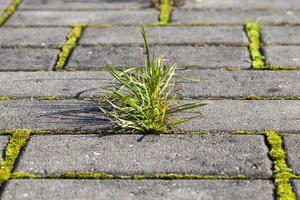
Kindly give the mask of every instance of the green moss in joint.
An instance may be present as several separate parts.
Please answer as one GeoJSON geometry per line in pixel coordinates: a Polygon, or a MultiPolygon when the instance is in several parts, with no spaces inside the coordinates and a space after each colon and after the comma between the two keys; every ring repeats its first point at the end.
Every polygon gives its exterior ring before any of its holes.
{"type": "Polygon", "coordinates": [[[282,66],[268,65],[266,69],[273,70],[300,70],[300,67],[292,66],[282,66]]]}
{"type": "Polygon", "coordinates": [[[14,97],[12,97],[0,96],[0,101],[9,100],[16,100],[16,98],[14,97]]]}
{"type": "Polygon", "coordinates": [[[270,150],[269,154],[272,160],[273,160],[274,168],[274,172],[275,182],[277,194],[277,199],[284,200],[296,200],[296,197],[289,180],[294,177],[293,173],[292,172],[288,167],[285,158],[286,160],[286,154],[282,146],[282,140],[279,134],[275,131],[266,131],[267,140],[269,144],[270,148],[270,150]]]}
{"type": "Polygon", "coordinates": [[[161,0],[162,2],[159,8],[160,8],[160,15],[159,20],[160,18],[160,23],[158,24],[162,25],[166,25],[169,24],[170,20],[170,18],[172,10],[171,0],[161,0]]]}
{"type": "Polygon", "coordinates": [[[73,172],[69,172],[63,175],[64,178],[75,179],[113,179],[114,177],[113,175],[104,173],[98,173],[82,172],[75,173],[73,172]]]}
{"type": "Polygon", "coordinates": [[[0,17],[0,27],[4,25],[7,20],[13,15],[17,8],[19,4],[20,4],[24,1],[22,0],[13,0],[12,2],[2,15],[0,17]]]}
{"type": "Polygon", "coordinates": [[[83,25],[75,25],[72,30],[67,37],[67,41],[64,46],[63,45],[60,55],[59,53],[59,58],[56,64],[55,71],[63,70],[70,55],[72,51],[76,46],[79,39],[83,31],[84,27],[83,25]]]}
{"type": "Polygon", "coordinates": [[[17,130],[13,132],[9,142],[6,148],[5,153],[4,160],[0,165],[0,185],[9,179],[11,175],[11,172],[14,166],[15,162],[19,155],[21,148],[24,146],[30,135],[30,131],[26,129],[22,129],[24,130],[17,130]]]}
{"type": "Polygon", "coordinates": [[[27,172],[19,171],[17,172],[12,173],[10,178],[13,179],[33,179],[37,178],[37,176],[33,174],[27,172]]]}
{"type": "Polygon", "coordinates": [[[249,39],[249,48],[252,60],[252,65],[253,69],[264,69],[265,67],[264,58],[261,54],[260,49],[261,42],[260,41],[260,24],[256,22],[248,22],[245,27],[247,35],[249,39]]]}
{"type": "Polygon", "coordinates": [[[38,97],[37,100],[62,100],[65,98],[53,96],[44,96],[42,97],[38,97]]]}

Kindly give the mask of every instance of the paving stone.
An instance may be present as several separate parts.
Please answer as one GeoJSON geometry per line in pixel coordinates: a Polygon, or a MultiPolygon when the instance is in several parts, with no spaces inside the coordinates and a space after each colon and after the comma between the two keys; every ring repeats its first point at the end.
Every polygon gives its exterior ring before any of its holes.
{"type": "Polygon", "coordinates": [[[272,177],[271,163],[268,157],[268,149],[264,142],[264,136],[230,135],[162,135],[161,136],[149,135],[142,139],[143,135],[115,135],[99,137],[99,135],[54,135],[32,136],[29,141],[16,167],[16,171],[24,171],[45,176],[59,174],[63,174],[67,172],[100,172],[123,175],[149,174],[166,173],[175,173],[209,175],[221,175],[230,176],[245,175],[253,178],[263,176],[272,177]]]}
{"type": "Polygon", "coordinates": [[[48,70],[54,67],[59,50],[55,49],[42,49],[20,48],[9,48],[11,49],[4,48],[0,48],[0,71],[27,71],[44,70],[48,70]]]}
{"type": "MultiPolygon", "coordinates": [[[[196,118],[177,127],[179,129],[186,132],[195,131],[226,131],[249,130],[257,131],[268,130],[276,130],[284,132],[295,132],[300,130],[299,116],[300,114],[300,101],[294,100],[285,101],[283,100],[260,100],[256,101],[252,100],[247,101],[245,100],[208,100],[204,102],[209,104],[194,112],[202,111],[203,117],[196,118]]],[[[106,118],[100,111],[98,102],[72,100],[50,101],[26,100],[13,100],[11,101],[0,101],[0,112],[2,115],[0,123],[0,130],[5,129],[32,128],[30,129],[64,130],[103,130],[111,127],[106,118]]],[[[189,117],[195,113],[181,113],[180,117],[189,117]]]]}
{"type": "MultiPolygon", "coordinates": [[[[268,97],[271,98],[274,96],[279,97],[300,97],[300,84],[299,80],[300,76],[300,71],[236,71],[232,72],[224,70],[178,70],[177,75],[173,78],[176,83],[174,89],[179,98],[187,98],[221,97],[237,99],[252,96],[268,97]],[[199,80],[201,82],[195,82],[189,79],[199,80]]],[[[50,96],[74,98],[81,97],[100,97],[106,94],[99,88],[104,87],[112,86],[113,78],[106,72],[97,72],[80,71],[76,72],[62,72],[58,73],[54,72],[2,72],[0,78],[0,96],[19,97],[33,97],[50,96]]]]}
{"type": "MultiPolygon", "coordinates": [[[[251,62],[248,51],[246,47],[208,47],[178,46],[162,46],[160,47],[155,47],[151,50],[158,55],[164,55],[170,64],[176,63],[177,66],[182,67],[216,68],[236,67],[243,68],[251,68],[251,62]]],[[[81,70],[102,68],[110,63],[117,67],[144,66],[144,48],[140,47],[80,47],[75,49],[66,67],[68,69],[77,69],[81,70]]]]}
{"type": "Polygon", "coordinates": [[[5,11],[8,6],[10,5],[11,1],[9,0],[0,0],[0,16],[1,14],[1,13],[5,11]]]}
{"type": "Polygon", "coordinates": [[[299,45],[300,43],[300,27],[294,26],[281,26],[279,27],[263,27],[262,30],[262,39],[265,44],[276,44],[295,45],[299,45]]]}
{"type": "Polygon", "coordinates": [[[300,15],[300,11],[247,11],[225,10],[214,11],[208,10],[204,10],[200,12],[198,11],[174,10],[172,14],[172,22],[180,24],[180,23],[185,24],[237,24],[242,25],[250,21],[258,21],[264,24],[299,24],[300,15]]]}
{"type": "Polygon", "coordinates": [[[250,0],[241,2],[240,0],[225,0],[221,3],[217,0],[186,0],[184,5],[179,8],[186,9],[223,9],[244,10],[253,10],[258,9],[269,10],[280,9],[278,10],[287,9],[295,9],[295,10],[300,8],[300,4],[298,0],[268,0],[264,1],[256,0],[250,0]]]}
{"type": "Polygon", "coordinates": [[[35,26],[62,26],[78,24],[120,24],[124,25],[129,24],[139,24],[143,23],[145,24],[154,23],[158,23],[158,17],[159,13],[154,10],[146,10],[142,11],[19,11],[14,14],[8,21],[5,25],[13,25],[17,26],[21,25],[28,26],[30,25],[35,26]]]}
{"type": "Polygon", "coordinates": [[[291,181],[294,187],[294,189],[297,199],[299,199],[300,197],[300,180],[293,180],[291,181]]]}
{"type": "Polygon", "coordinates": [[[272,47],[265,47],[264,50],[267,63],[277,66],[289,66],[300,67],[300,46],[276,46],[272,47]]]}
{"type": "Polygon", "coordinates": [[[11,129],[18,129],[25,128],[36,129],[59,130],[89,130],[94,129],[98,130],[105,129],[109,126],[107,120],[100,111],[98,103],[85,101],[78,101],[74,100],[66,101],[53,101],[23,100],[17,100],[13,101],[0,101],[1,118],[0,125],[0,130],[11,129]]]}
{"type": "Polygon", "coordinates": [[[115,200],[122,198],[123,199],[138,199],[151,200],[156,199],[163,200],[172,199],[177,200],[188,199],[192,200],[205,199],[209,200],[214,199],[230,200],[235,199],[258,199],[256,200],[272,199],[274,187],[271,181],[265,180],[240,180],[236,181],[228,180],[173,180],[171,181],[161,180],[79,180],[10,180],[7,185],[2,196],[2,200],[16,200],[20,199],[24,200],[29,199],[42,199],[46,200],[54,199],[77,200],[85,199],[96,200],[108,199],[115,200]]]}
{"type": "Polygon", "coordinates": [[[287,161],[289,164],[289,165],[295,174],[300,175],[300,154],[299,156],[300,148],[300,135],[293,135],[288,136],[284,136],[283,138],[284,144],[284,149],[286,150],[287,154],[287,161]]]}
{"type": "Polygon", "coordinates": [[[7,136],[1,135],[0,138],[0,163],[3,161],[5,149],[7,144],[9,141],[9,136],[7,136]]]}
{"type": "Polygon", "coordinates": [[[2,47],[5,46],[46,46],[63,45],[66,41],[66,37],[70,31],[72,29],[68,28],[62,28],[56,27],[58,28],[1,28],[0,31],[0,44],[2,47]]]}
{"type": "MultiPolygon", "coordinates": [[[[200,44],[204,43],[209,44],[216,44],[239,45],[248,45],[248,39],[243,30],[243,27],[226,27],[220,26],[216,27],[208,26],[195,26],[193,27],[147,27],[148,37],[150,44],[200,44]]],[[[116,44],[114,45],[129,44],[137,44],[141,45],[144,43],[141,35],[141,31],[140,27],[112,27],[110,28],[87,28],[83,34],[79,44],[88,45],[97,45],[102,44],[107,45],[116,44]]]]}
{"type": "Polygon", "coordinates": [[[108,0],[78,0],[72,1],[58,0],[24,0],[24,1],[19,8],[19,10],[25,9],[36,10],[79,10],[86,9],[95,10],[95,9],[99,10],[118,9],[116,10],[122,9],[126,10],[131,9],[139,9],[148,8],[152,5],[151,4],[149,0],[128,0],[124,1],[112,0],[106,1],[108,0]]]}

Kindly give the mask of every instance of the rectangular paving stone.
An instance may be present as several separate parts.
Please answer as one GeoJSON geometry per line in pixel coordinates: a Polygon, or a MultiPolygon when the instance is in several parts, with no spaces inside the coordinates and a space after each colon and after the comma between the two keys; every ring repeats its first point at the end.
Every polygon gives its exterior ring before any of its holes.
{"type": "Polygon", "coordinates": [[[47,70],[51,69],[54,67],[59,51],[58,49],[48,49],[42,48],[42,49],[20,48],[0,48],[0,71],[26,71],[47,70]]]}
{"type": "Polygon", "coordinates": [[[300,43],[300,27],[294,26],[280,26],[276,27],[264,27],[261,29],[262,35],[262,41],[266,44],[275,44],[294,45],[299,45],[300,43]]]}
{"type": "Polygon", "coordinates": [[[181,7],[179,8],[184,9],[229,9],[238,10],[236,9],[243,10],[255,10],[259,9],[266,10],[273,10],[277,9],[281,10],[286,9],[291,10],[295,9],[295,10],[300,8],[300,4],[298,0],[269,0],[265,1],[255,0],[250,0],[241,2],[240,0],[225,0],[220,3],[220,1],[216,0],[185,0],[185,4],[181,7]]]}
{"type": "Polygon", "coordinates": [[[266,60],[268,64],[278,66],[287,66],[300,67],[300,46],[276,46],[272,47],[265,47],[263,48],[264,50],[266,60]]]}
{"type": "Polygon", "coordinates": [[[299,155],[300,149],[300,135],[288,135],[290,136],[285,136],[283,137],[284,145],[284,149],[286,150],[287,154],[287,161],[289,165],[295,174],[300,175],[300,153],[299,155]]]}
{"type": "Polygon", "coordinates": [[[294,191],[296,195],[296,198],[299,199],[300,197],[300,180],[293,180],[291,181],[294,187],[294,191]]]}
{"type": "MultiPolygon", "coordinates": [[[[219,97],[238,99],[239,98],[245,98],[249,96],[257,96],[269,98],[275,97],[300,97],[300,81],[300,71],[234,71],[234,72],[223,70],[199,70],[193,69],[191,70],[178,70],[173,80],[176,81],[174,91],[179,98],[188,98],[219,97]],[[200,81],[196,82],[188,79],[194,79],[200,81]]],[[[2,72],[0,78],[0,96],[17,97],[35,97],[50,96],[74,98],[81,97],[103,97],[105,94],[100,87],[105,87],[112,86],[113,82],[113,78],[107,72],[101,71],[97,72],[81,71],[76,72],[2,72]]]]}
{"type": "Polygon", "coordinates": [[[153,9],[154,10],[132,11],[70,11],[17,11],[8,21],[5,25],[11,25],[18,26],[22,25],[27,26],[64,26],[78,24],[120,24],[124,25],[129,24],[138,24],[138,25],[142,23],[146,24],[153,23],[157,23],[158,19],[159,13],[153,9]]]}
{"type": "Polygon", "coordinates": [[[9,0],[0,0],[0,15],[5,11],[10,4],[12,2],[9,0]]]}
{"type": "MultiPolygon", "coordinates": [[[[183,67],[216,68],[238,67],[243,69],[251,67],[251,62],[248,50],[246,47],[204,47],[182,46],[162,46],[158,47],[155,47],[151,50],[157,55],[164,55],[170,65],[175,64],[180,68],[183,67]]],[[[145,56],[143,47],[77,47],[73,53],[65,69],[73,69],[82,70],[103,68],[109,63],[119,68],[135,66],[144,66],[144,60],[145,56]]]]}
{"type": "MultiPolygon", "coordinates": [[[[249,130],[255,131],[270,130],[276,130],[284,132],[295,132],[300,130],[299,116],[300,112],[300,101],[294,100],[256,100],[208,100],[204,101],[207,105],[195,110],[191,113],[182,113],[179,117],[186,117],[195,116],[195,112],[201,111],[204,117],[199,117],[192,120],[181,125],[176,128],[177,132],[181,131],[188,132],[209,131],[213,132],[218,131],[226,131],[249,130]]],[[[0,114],[1,112],[0,130],[7,129],[13,129],[26,128],[35,129],[58,130],[104,130],[112,127],[104,115],[100,110],[98,102],[78,100],[43,101],[33,100],[8,100],[6,101],[0,101],[0,114]]],[[[181,100],[177,103],[183,103],[181,100]]]]}
{"type": "Polygon", "coordinates": [[[4,135],[0,135],[0,164],[3,160],[5,155],[5,150],[7,145],[9,141],[9,136],[4,135]]]}
{"type": "Polygon", "coordinates": [[[2,47],[13,46],[53,46],[62,45],[66,42],[66,38],[68,34],[71,30],[70,28],[58,28],[60,27],[54,28],[8,28],[2,27],[0,30],[0,44],[2,47]]]}
{"type": "Polygon", "coordinates": [[[100,10],[106,10],[110,9],[114,10],[125,9],[123,10],[134,9],[139,9],[150,8],[151,4],[149,0],[130,0],[122,1],[114,0],[110,1],[104,0],[74,0],[70,1],[60,0],[24,0],[24,1],[19,8],[19,10],[24,10],[22,9],[31,10],[80,10],[84,9],[95,10],[95,9],[100,10]]]}
{"type": "Polygon", "coordinates": [[[171,22],[179,24],[235,24],[242,25],[250,21],[258,21],[263,24],[299,24],[300,15],[300,11],[273,11],[269,10],[253,11],[224,10],[213,11],[209,10],[197,11],[177,10],[174,10],[172,14],[171,22]]]}
{"type": "MultiPolygon", "coordinates": [[[[195,26],[193,27],[146,27],[148,34],[149,43],[153,45],[154,44],[194,44],[192,45],[201,44],[215,44],[238,45],[248,45],[248,39],[243,30],[243,27],[228,27],[220,26],[216,27],[208,26],[195,26]]],[[[141,31],[140,27],[112,27],[108,28],[87,28],[84,32],[81,39],[80,38],[79,44],[84,45],[115,45],[134,44],[143,45],[144,43],[141,35],[141,31]]]]}
{"type": "Polygon", "coordinates": [[[10,180],[7,185],[2,196],[2,200],[13,200],[40,199],[49,200],[53,199],[76,200],[86,199],[93,200],[102,200],[107,199],[116,200],[121,198],[124,199],[131,199],[135,200],[139,199],[150,200],[156,199],[163,200],[169,199],[180,200],[185,199],[196,200],[200,198],[207,199],[220,199],[224,200],[241,199],[255,199],[259,200],[272,199],[274,187],[271,181],[265,180],[180,180],[173,180],[169,181],[163,180],[67,180],[43,179],[41,180],[10,180]]]}
{"type": "Polygon", "coordinates": [[[22,154],[15,170],[29,172],[43,176],[62,174],[69,172],[101,172],[113,174],[126,175],[169,173],[234,176],[244,175],[254,178],[262,176],[272,177],[271,163],[268,157],[268,149],[264,142],[264,136],[230,135],[214,135],[149,135],[144,137],[141,135],[115,135],[99,137],[99,135],[70,135],[58,136],[52,135],[32,136],[22,154]]]}

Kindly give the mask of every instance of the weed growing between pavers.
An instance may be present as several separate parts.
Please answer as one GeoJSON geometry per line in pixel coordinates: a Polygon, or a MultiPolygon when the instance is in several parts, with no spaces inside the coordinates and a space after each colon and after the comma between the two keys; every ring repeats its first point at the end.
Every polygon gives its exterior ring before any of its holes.
{"type": "MultiPolygon", "coordinates": [[[[145,45],[146,60],[144,68],[133,68],[119,72],[112,66],[107,67],[108,72],[115,78],[116,82],[113,88],[105,89],[108,95],[107,97],[103,98],[101,102],[105,104],[109,108],[99,107],[118,128],[129,130],[134,132],[149,133],[164,133],[171,132],[173,126],[187,121],[192,118],[184,118],[170,119],[173,115],[179,112],[188,110],[205,105],[202,103],[193,103],[176,106],[171,105],[174,101],[176,97],[170,94],[174,84],[170,81],[175,73],[176,66],[167,67],[164,63],[163,57],[155,58],[151,54],[146,32],[142,25],[142,33],[145,45]]],[[[201,114],[199,113],[193,117],[197,117],[201,114]]]]}
{"type": "Polygon", "coordinates": [[[294,177],[294,175],[291,170],[287,165],[286,160],[286,153],[283,149],[282,144],[282,140],[278,133],[274,131],[266,131],[267,140],[269,144],[270,148],[270,150],[269,154],[272,160],[273,160],[274,168],[274,174],[275,182],[276,186],[277,198],[281,200],[296,200],[296,197],[292,187],[290,183],[290,179],[294,177]]]}
{"type": "Polygon", "coordinates": [[[261,43],[260,38],[260,24],[257,22],[248,22],[245,27],[247,35],[249,39],[249,47],[250,53],[252,60],[252,65],[253,69],[264,69],[265,67],[264,58],[261,53],[260,50],[261,43]]]}
{"type": "Polygon", "coordinates": [[[13,15],[19,5],[20,4],[24,1],[22,0],[13,0],[12,2],[2,15],[0,17],[0,27],[4,25],[7,20],[13,15]]]}
{"type": "Polygon", "coordinates": [[[15,162],[19,155],[21,149],[26,143],[30,135],[30,131],[25,129],[23,130],[17,130],[13,132],[10,138],[10,140],[7,146],[5,151],[4,160],[0,165],[0,185],[9,179],[11,175],[11,172],[13,169],[15,162]]]}
{"type": "Polygon", "coordinates": [[[72,51],[76,46],[79,39],[83,31],[84,27],[83,25],[75,25],[72,30],[67,37],[67,41],[62,48],[62,49],[57,62],[55,68],[56,71],[63,70],[66,63],[69,58],[72,51]]]}

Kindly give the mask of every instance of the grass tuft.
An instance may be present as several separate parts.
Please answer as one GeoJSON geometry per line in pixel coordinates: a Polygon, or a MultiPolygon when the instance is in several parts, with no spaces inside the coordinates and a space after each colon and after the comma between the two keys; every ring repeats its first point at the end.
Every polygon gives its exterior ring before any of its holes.
{"type": "Polygon", "coordinates": [[[294,177],[292,171],[288,166],[286,162],[286,154],[282,147],[282,140],[278,133],[274,131],[266,131],[267,140],[271,148],[269,154],[272,160],[273,160],[274,168],[274,173],[276,188],[277,195],[277,199],[282,200],[296,200],[296,197],[292,187],[289,181],[290,179],[294,177]]]}
{"type": "Polygon", "coordinates": [[[13,169],[15,162],[19,155],[21,148],[24,146],[30,135],[30,131],[26,129],[22,129],[24,130],[17,130],[13,133],[7,146],[5,151],[5,155],[4,160],[0,165],[0,185],[8,180],[11,176],[11,172],[13,169]]]}
{"type": "MultiPolygon", "coordinates": [[[[146,59],[144,68],[132,68],[119,72],[112,66],[107,67],[108,72],[115,78],[116,82],[113,88],[106,89],[108,97],[104,98],[100,101],[108,107],[104,108],[102,105],[100,108],[117,127],[135,132],[146,133],[168,133],[172,130],[172,126],[188,121],[190,118],[180,118],[174,119],[174,115],[179,112],[188,110],[205,105],[202,103],[193,103],[176,106],[172,105],[177,96],[170,95],[172,88],[174,84],[171,80],[175,72],[176,66],[167,67],[162,56],[155,58],[151,54],[147,37],[147,33],[142,25],[142,35],[144,40],[146,59]]],[[[199,113],[194,118],[201,114],[199,113]]]]}
{"type": "Polygon", "coordinates": [[[261,42],[260,39],[260,24],[257,22],[248,22],[245,27],[250,43],[249,44],[249,48],[252,60],[252,65],[253,69],[257,69],[260,70],[265,69],[264,57],[262,55],[260,51],[261,42]]]}

